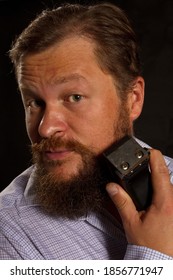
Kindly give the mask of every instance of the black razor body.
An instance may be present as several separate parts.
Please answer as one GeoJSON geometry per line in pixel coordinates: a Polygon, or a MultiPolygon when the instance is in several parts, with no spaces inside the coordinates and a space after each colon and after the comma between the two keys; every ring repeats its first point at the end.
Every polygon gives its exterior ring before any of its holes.
{"type": "Polygon", "coordinates": [[[108,167],[108,171],[110,175],[110,180],[117,182],[122,186],[131,197],[138,211],[144,210],[151,204],[152,196],[152,192],[151,175],[149,169],[149,161],[150,153],[148,149],[144,148],[132,137],[126,136],[117,143],[111,145],[108,149],[104,151],[103,156],[105,158],[107,167],[108,167]]]}

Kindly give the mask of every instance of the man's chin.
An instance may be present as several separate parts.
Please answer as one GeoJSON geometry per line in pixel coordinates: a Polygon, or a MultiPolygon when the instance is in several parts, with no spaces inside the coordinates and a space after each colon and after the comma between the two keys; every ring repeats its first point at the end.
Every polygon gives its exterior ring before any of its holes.
{"type": "Polygon", "coordinates": [[[36,193],[37,199],[40,204],[44,210],[54,215],[69,218],[75,218],[87,215],[90,211],[97,211],[102,207],[106,192],[104,189],[105,182],[101,174],[102,173],[95,159],[91,158],[91,160],[83,161],[83,165],[76,162],[75,166],[73,162],[72,166],[68,163],[61,164],[61,166],[53,167],[48,172],[43,167],[37,166],[34,183],[36,187],[36,193]]]}
{"type": "Polygon", "coordinates": [[[77,157],[73,157],[72,159],[57,161],[52,161],[51,163],[49,162],[48,164],[44,164],[44,173],[48,175],[49,173],[52,177],[57,178],[57,180],[63,182],[70,181],[72,177],[78,176],[79,170],[83,168],[81,158],[77,157]]]}

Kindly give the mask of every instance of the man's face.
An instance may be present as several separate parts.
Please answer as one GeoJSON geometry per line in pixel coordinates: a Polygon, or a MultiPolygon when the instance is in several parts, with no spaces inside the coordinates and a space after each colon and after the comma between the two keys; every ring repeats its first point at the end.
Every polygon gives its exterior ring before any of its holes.
{"type": "MultiPolygon", "coordinates": [[[[116,141],[125,134],[131,132],[132,125],[130,119],[128,104],[122,105],[116,89],[115,82],[110,74],[103,72],[99,66],[94,53],[94,45],[89,40],[74,37],[65,40],[59,44],[39,54],[31,55],[23,59],[19,68],[18,79],[19,84],[25,109],[27,131],[33,146],[34,159],[41,169],[39,176],[53,177],[54,182],[68,183],[75,178],[84,173],[84,168],[91,164],[92,167],[99,164],[92,163],[97,156],[113,142],[116,141]]],[[[89,177],[90,171],[88,171],[83,178],[89,177]]]]}

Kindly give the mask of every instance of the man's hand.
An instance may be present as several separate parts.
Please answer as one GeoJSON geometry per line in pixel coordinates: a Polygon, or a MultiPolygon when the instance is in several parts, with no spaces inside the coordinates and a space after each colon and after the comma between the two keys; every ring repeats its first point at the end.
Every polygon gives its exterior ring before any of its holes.
{"type": "Polygon", "coordinates": [[[108,184],[106,188],[120,215],[122,220],[128,242],[132,244],[143,246],[156,250],[168,255],[173,256],[173,187],[170,182],[169,173],[163,157],[159,151],[155,150],[151,150],[150,163],[152,181],[153,191],[153,197],[151,206],[145,211],[138,212],[135,207],[134,203],[126,192],[118,185],[114,183],[108,184]]]}

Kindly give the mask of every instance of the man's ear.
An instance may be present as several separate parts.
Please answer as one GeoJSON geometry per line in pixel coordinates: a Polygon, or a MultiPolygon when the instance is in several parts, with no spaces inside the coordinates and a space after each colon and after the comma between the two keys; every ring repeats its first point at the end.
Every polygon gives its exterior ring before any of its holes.
{"type": "Polygon", "coordinates": [[[145,83],[143,78],[139,76],[139,77],[136,78],[132,89],[129,95],[129,99],[128,101],[130,113],[130,118],[132,122],[136,119],[138,118],[141,113],[143,107],[144,99],[144,93],[145,83]]]}

